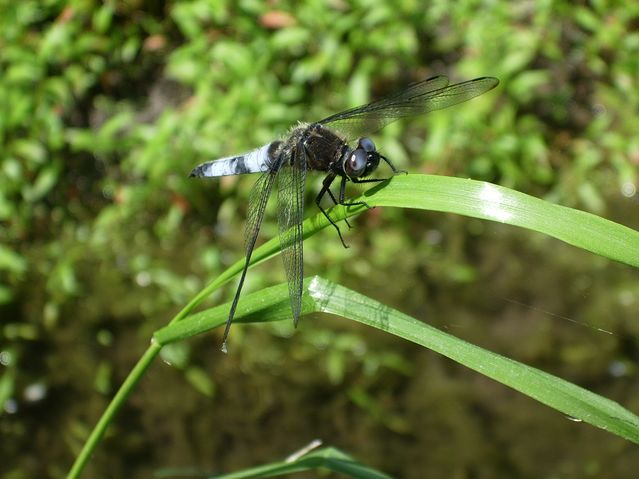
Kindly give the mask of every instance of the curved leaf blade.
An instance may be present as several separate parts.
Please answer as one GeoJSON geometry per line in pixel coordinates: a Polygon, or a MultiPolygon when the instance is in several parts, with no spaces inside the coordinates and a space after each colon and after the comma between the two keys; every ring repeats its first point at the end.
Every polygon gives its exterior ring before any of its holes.
{"type": "MultiPolygon", "coordinates": [[[[304,284],[303,313],[320,312],[338,315],[387,332],[428,348],[557,410],[572,418],[591,424],[639,444],[639,417],[615,402],[552,375],[479,347],[448,334],[367,297],[317,276],[306,280],[304,284]]],[[[261,322],[291,319],[287,284],[281,284],[246,296],[236,312],[237,322],[261,322]]],[[[161,329],[154,334],[154,342],[163,345],[199,334],[219,326],[224,322],[229,305],[223,305],[196,314],[180,322],[161,329]]]]}

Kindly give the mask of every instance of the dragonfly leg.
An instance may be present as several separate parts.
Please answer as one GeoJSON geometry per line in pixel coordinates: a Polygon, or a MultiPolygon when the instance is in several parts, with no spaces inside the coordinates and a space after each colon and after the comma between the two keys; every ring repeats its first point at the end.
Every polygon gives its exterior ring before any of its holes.
{"type": "MultiPolygon", "coordinates": [[[[334,195],[331,189],[327,187],[326,192],[335,205],[339,205],[344,203],[342,203],[338,202],[337,198],[334,195]]],[[[350,230],[352,227],[351,225],[346,218],[344,220],[350,230]]]]}
{"type": "MultiPolygon", "coordinates": [[[[343,238],[340,230],[338,226],[328,214],[326,210],[321,206],[321,200],[327,192],[336,205],[338,204],[333,195],[330,189],[330,186],[334,180],[336,176],[331,173],[324,179],[322,188],[319,193],[315,200],[316,204],[320,210],[337,231],[344,248],[350,248],[345,242],[343,238]]],[[[350,224],[347,223],[350,229],[350,224]]]]}
{"type": "MultiPolygon", "coordinates": [[[[346,177],[342,177],[342,181],[340,187],[339,204],[346,206],[357,206],[362,205],[371,210],[371,206],[367,203],[363,201],[349,202],[345,202],[345,197],[346,177]]],[[[385,180],[379,179],[381,180],[375,179],[360,180],[356,178],[350,178],[355,183],[366,183],[383,181],[385,180]]]]}
{"type": "Polygon", "coordinates": [[[376,183],[386,181],[391,178],[371,178],[365,179],[351,178],[351,182],[359,184],[360,183],[376,183]]]}
{"type": "Polygon", "coordinates": [[[400,170],[396,168],[388,158],[382,155],[379,155],[379,157],[385,161],[389,166],[392,170],[394,174],[400,174],[398,173],[408,174],[408,171],[406,170],[400,170]]]}

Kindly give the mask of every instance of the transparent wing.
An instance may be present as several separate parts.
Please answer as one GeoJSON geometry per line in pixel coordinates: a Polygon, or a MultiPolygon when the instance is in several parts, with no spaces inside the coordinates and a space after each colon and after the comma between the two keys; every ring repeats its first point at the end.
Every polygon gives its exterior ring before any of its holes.
{"type": "Polygon", "coordinates": [[[278,223],[281,251],[287,277],[290,299],[294,323],[297,326],[301,311],[303,271],[303,225],[305,184],[306,176],[306,157],[303,146],[298,144],[293,154],[292,161],[281,168],[278,177],[278,223]]]}
{"type": "Polygon", "coordinates": [[[438,76],[414,84],[399,93],[377,101],[332,115],[318,122],[322,124],[328,124],[348,134],[350,138],[377,131],[397,119],[426,113],[442,109],[467,101],[492,89],[498,85],[499,80],[492,77],[483,77],[452,85],[448,85],[448,78],[444,76],[438,76]]]}
{"type": "Polygon", "coordinates": [[[226,343],[235,312],[248,268],[253,250],[259,233],[265,210],[274,183],[279,171],[277,166],[270,171],[263,173],[258,179],[250,193],[249,204],[245,229],[245,240],[246,256],[244,268],[241,275],[237,290],[232,303],[224,332],[222,350],[226,352],[226,343]]]}

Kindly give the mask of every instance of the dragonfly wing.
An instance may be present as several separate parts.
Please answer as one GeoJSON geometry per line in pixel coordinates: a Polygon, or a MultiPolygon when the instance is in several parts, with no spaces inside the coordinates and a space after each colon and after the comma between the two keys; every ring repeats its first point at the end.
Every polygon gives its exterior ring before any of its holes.
{"type": "Polygon", "coordinates": [[[330,116],[318,123],[329,125],[354,136],[359,136],[377,131],[395,120],[406,117],[418,115],[445,108],[467,101],[488,91],[497,86],[499,82],[496,78],[484,77],[448,86],[448,77],[438,76],[419,82],[396,94],[386,98],[330,116]]]}
{"type": "Polygon", "coordinates": [[[278,226],[282,256],[286,273],[294,323],[296,327],[301,313],[303,271],[303,226],[305,183],[306,177],[306,157],[303,145],[298,144],[292,153],[292,157],[288,163],[281,168],[278,177],[278,226]]]}
{"type": "Polygon", "coordinates": [[[237,305],[249,265],[252,253],[255,246],[268,201],[274,184],[279,172],[278,164],[274,164],[272,169],[262,174],[255,184],[250,194],[248,211],[245,229],[245,242],[246,254],[244,267],[241,275],[239,284],[232,303],[224,332],[222,350],[226,352],[226,343],[237,305]]]}

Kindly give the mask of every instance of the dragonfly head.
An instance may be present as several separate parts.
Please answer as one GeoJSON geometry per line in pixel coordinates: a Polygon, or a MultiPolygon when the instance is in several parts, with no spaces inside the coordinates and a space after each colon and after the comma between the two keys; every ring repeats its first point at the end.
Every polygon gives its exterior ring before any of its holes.
{"type": "Polygon", "coordinates": [[[376,169],[380,160],[380,156],[376,149],[374,142],[369,138],[359,138],[357,147],[351,150],[350,147],[343,155],[342,165],[344,173],[350,178],[366,177],[376,169]]]}

